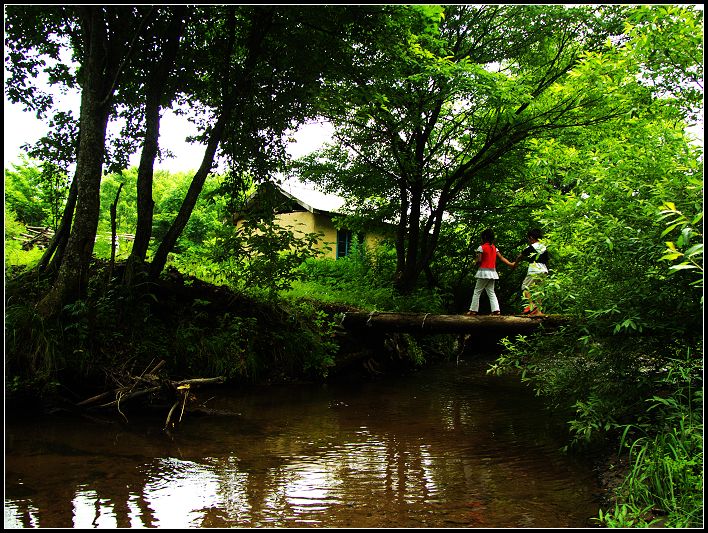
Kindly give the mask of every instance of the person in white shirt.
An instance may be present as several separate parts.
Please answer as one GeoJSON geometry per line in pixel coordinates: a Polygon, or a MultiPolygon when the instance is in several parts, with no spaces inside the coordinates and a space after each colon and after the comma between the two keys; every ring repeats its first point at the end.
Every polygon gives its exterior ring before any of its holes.
{"type": "Polygon", "coordinates": [[[533,297],[531,288],[537,285],[544,281],[548,274],[548,263],[549,255],[546,246],[540,240],[542,237],[542,230],[535,228],[527,232],[527,238],[529,245],[519,254],[514,263],[516,266],[522,259],[530,261],[526,277],[523,280],[521,288],[523,296],[527,303],[523,311],[524,314],[537,315],[543,315],[540,306],[540,301],[537,295],[535,301],[533,297]]]}

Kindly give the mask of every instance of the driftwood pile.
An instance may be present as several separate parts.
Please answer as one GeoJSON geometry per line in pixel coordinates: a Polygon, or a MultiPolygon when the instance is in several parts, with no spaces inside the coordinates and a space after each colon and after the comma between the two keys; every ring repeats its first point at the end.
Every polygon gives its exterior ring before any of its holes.
{"type": "Polygon", "coordinates": [[[35,246],[41,249],[45,249],[50,243],[54,235],[54,230],[50,227],[42,227],[26,226],[26,232],[21,234],[13,239],[22,241],[22,250],[29,250],[35,246]]]}
{"type": "MultiPolygon", "coordinates": [[[[22,250],[29,250],[35,247],[40,249],[44,249],[48,247],[55,234],[54,230],[50,227],[45,227],[25,226],[26,231],[13,238],[22,242],[22,250]]],[[[117,241],[134,241],[135,235],[125,233],[123,234],[116,234],[117,241]]],[[[103,239],[111,240],[111,235],[103,233],[96,236],[96,240],[103,239]]]]}
{"type": "Polygon", "coordinates": [[[153,366],[149,365],[139,376],[125,374],[119,377],[113,376],[116,385],[114,389],[86,399],[76,404],[77,407],[88,408],[116,408],[127,423],[128,419],[121,409],[122,405],[140,398],[144,399],[167,396],[172,403],[167,415],[163,430],[174,429],[181,421],[188,403],[197,399],[192,391],[202,385],[221,384],[226,380],[222,377],[208,378],[199,378],[175,381],[159,376],[158,372],[166,364],[163,359],[153,366]]]}

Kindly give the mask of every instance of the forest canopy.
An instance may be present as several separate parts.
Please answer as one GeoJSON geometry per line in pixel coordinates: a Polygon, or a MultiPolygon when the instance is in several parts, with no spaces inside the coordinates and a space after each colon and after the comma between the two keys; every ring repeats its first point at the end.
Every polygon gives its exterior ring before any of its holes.
{"type": "Polygon", "coordinates": [[[569,144],[579,151],[590,132],[629,130],[650,123],[681,131],[695,119],[702,103],[702,11],[690,7],[662,6],[454,5],[447,6],[376,6],[8,6],[6,21],[6,97],[52,120],[53,129],[31,149],[31,154],[54,165],[53,175],[73,164],[76,172],[54,188],[57,197],[66,198],[62,219],[53,206],[54,221],[63,220],[56,239],[39,266],[55,273],[55,281],[39,307],[48,316],[82,294],[101,208],[102,172],[124,170],[131,153],[140,153],[136,190],[135,238],[128,269],[146,268],[152,277],[159,276],[186,226],[217,158],[229,161],[223,190],[236,199],[253,183],[291,173],[349,197],[353,218],[365,225],[376,220],[395,220],[396,288],[409,294],[425,275],[429,283],[437,282],[436,267],[451,253],[444,248],[461,228],[464,240],[505,210],[534,223],[532,211],[558,192],[567,193],[579,182],[574,169],[536,173],[533,166],[550,143],[569,144]],[[154,245],[147,262],[153,228],[153,167],[159,152],[160,110],[180,107],[198,126],[205,155],[169,228],[154,245]],[[335,126],[335,141],[330,148],[292,165],[284,149],[286,132],[312,118],[325,118],[335,126]],[[31,83],[41,69],[54,86],[81,90],[81,117],[73,118],[31,83]],[[119,139],[107,139],[106,123],[119,120],[125,125],[119,139]]]}
{"type": "MultiPolygon", "coordinates": [[[[50,131],[27,149],[27,157],[5,173],[6,279],[18,282],[6,301],[6,377],[13,385],[79,379],[161,354],[175,368],[238,379],[300,371],[325,377],[337,355],[332,307],[460,315],[468,306],[482,230],[493,228],[499,250],[512,259],[524,249],[529,229],[538,229],[550,253],[549,274],[534,292],[546,313],[563,315],[569,325],[550,334],[509,339],[489,372],[518,374],[568,420],[571,444],[580,448],[611,441],[632,462],[616,506],[599,517],[605,525],[654,524],[646,514],[660,509],[665,526],[696,526],[702,518],[703,145],[691,133],[703,128],[703,9],[693,5],[392,5],[5,5],[5,96],[45,120],[50,131]],[[334,222],[354,235],[386,226],[390,231],[375,249],[357,249],[340,260],[322,260],[317,230],[298,233],[278,223],[276,208],[265,201],[246,225],[235,227],[235,214],[261,185],[295,178],[346,198],[347,209],[334,222]],[[240,314],[225,313],[203,324],[209,301],[194,298],[191,321],[159,320],[157,288],[176,272],[231,290],[240,314]],[[191,140],[204,151],[198,170],[173,173],[155,170],[162,154],[161,123],[165,110],[178,112],[198,129],[191,140]],[[311,120],[328,121],[334,132],[331,144],[294,161],[285,150],[291,132],[311,120]],[[46,250],[21,248],[28,227],[52,228],[46,250]],[[66,89],[80,92],[80,116],[61,108],[53,96],[66,89]],[[36,81],[41,72],[51,83],[47,92],[36,81]]],[[[524,268],[500,269],[498,289],[503,315],[522,312],[524,268]]],[[[423,350],[407,339],[415,363],[424,361],[423,350]]],[[[163,301],[160,312],[177,312],[163,301]]]]}

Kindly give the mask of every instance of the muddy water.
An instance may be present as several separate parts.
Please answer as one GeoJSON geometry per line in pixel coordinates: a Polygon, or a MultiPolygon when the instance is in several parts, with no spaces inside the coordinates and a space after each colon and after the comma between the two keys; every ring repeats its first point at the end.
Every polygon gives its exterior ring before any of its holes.
{"type": "Polygon", "coordinates": [[[164,417],[128,412],[129,425],[58,417],[6,422],[4,528],[36,527],[91,528],[142,527],[582,527],[592,525],[590,518],[597,515],[597,488],[590,466],[560,452],[563,432],[530,392],[511,378],[487,376],[483,362],[462,361],[420,371],[414,375],[355,385],[291,386],[233,392],[199,391],[198,398],[211,408],[232,412],[218,416],[187,415],[178,431],[167,434],[160,429],[164,417]]]}

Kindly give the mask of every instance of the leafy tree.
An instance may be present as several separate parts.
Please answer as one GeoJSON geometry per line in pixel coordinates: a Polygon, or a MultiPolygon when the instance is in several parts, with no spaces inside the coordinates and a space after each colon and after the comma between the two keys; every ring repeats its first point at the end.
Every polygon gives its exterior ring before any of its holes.
{"type": "MultiPolygon", "coordinates": [[[[659,442],[683,431],[686,418],[685,408],[673,403],[685,394],[670,377],[678,361],[689,368],[702,368],[702,298],[693,271],[702,271],[702,261],[695,251],[702,247],[702,236],[691,219],[702,207],[702,161],[699,153],[673,121],[636,121],[609,124],[602,131],[586,132],[582,136],[555,139],[552,150],[555,158],[571,164],[558,177],[576,182],[571,192],[551,199],[547,208],[537,212],[552,247],[555,269],[543,288],[547,310],[573,317],[573,325],[556,334],[532,339],[515,339],[494,369],[518,371],[557,409],[568,410],[571,434],[576,444],[601,444],[605,438],[616,439],[625,431],[625,441],[630,447],[640,427],[647,440],[659,442]],[[679,235],[675,252],[665,244],[671,232],[679,235]],[[671,265],[690,264],[694,269],[671,269],[671,265]],[[646,409],[653,402],[668,408],[658,408],[646,409]],[[673,198],[676,203],[667,203],[665,198],[673,198]]],[[[657,451],[667,464],[655,464],[656,468],[674,469],[674,481],[666,481],[667,491],[687,473],[678,471],[689,467],[692,480],[701,476],[694,466],[701,458],[694,455],[683,465],[671,462],[669,450],[701,450],[691,445],[689,449],[674,445],[657,451]]],[[[700,372],[692,371],[685,383],[678,384],[699,391],[703,388],[700,372]]],[[[539,158],[535,169],[542,172],[550,161],[539,158]]],[[[675,485],[677,500],[686,488],[675,485]]],[[[687,414],[700,421],[700,412],[687,414]]],[[[692,427],[690,439],[701,429],[692,427]]]]}
{"type": "Polygon", "coordinates": [[[685,10],[659,6],[637,9],[636,15],[648,22],[643,28],[660,43],[671,43],[671,49],[649,54],[645,34],[628,24],[628,35],[608,59],[636,77],[639,84],[633,87],[635,104],[630,115],[595,128],[561,132],[552,139],[538,139],[527,160],[530,174],[562,184],[569,190],[551,197],[546,208],[534,212],[546,229],[557,267],[544,286],[544,300],[551,309],[574,317],[574,323],[558,333],[531,340],[522,338],[514,340],[492,370],[516,370],[558,409],[571,411],[569,426],[576,443],[596,443],[606,437],[615,438],[619,446],[629,451],[630,470],[614,513],[601,513],[600,519],[607,524],[645,523],[644,509],[665,510],[667,527],[697,525],[702,509],[702,330],[703,324],[702,269],[703,152],[687,137],[685,119],[690,120],[697,109],[694,92],[687,89],[699,67],[689,61],[673,62],[671,74],[667,73],[667,57],[696,58],[703,54],[694,47],[703,33],[700,16],[689,16],[685,10]],[[660,82],[664,75],[683,81],[680,90],[666,91],[660,82]]]}
{"type": "MultiPolygon", "coordinates": [[[[202,247],[206,241],[213,238],[216,231],[225,226],[230,227],[230,223],[225,220],[224,200],[220,195],[223,180],[222,176],[210,174],[207,178],[201,195],[195,206],[188,222],[174,248],[174,252],[189,254],[191,250],[202,247]]],[[[191,183],[192,176],[187,173],[170,173],[163,171],[158,171],[155,176],[153,193],[155,200],[155,212],[153,229],[154,241],[150,250],[156,249],[165,233],[169,230],[171,224],[178,212],[186,193],[191,183]]]]}
{"type": "Polygon", "coordinates": [[[603,48],[605,38],[619,32],[619,8],[565,8],[561,6],[514,6],[448,6],[444,12],[412,7],[391,21],[389,32],[383,32],[377,44],[381,51],[375,61],[355,63],[347,83],[336,84],[324,113],[337,125],[336,139],[341,145],[324,154],[326,165],[311,157],[302,175],[353,195],[363,204],[370,198],[383,207],[382,215],[395,220],[398,226],[396,241],[398,286],[403,292],[410,291],[434,257],[446,213],[460,204],[472,203],[481,196],[489,179],[496,185],[503,181],[504,160],[521,152],[530,138],[546,136],[561,128],[578,128],[601,122],[623,112],[621,93],[609,97],[606,83],[597,83],[601,75],[616,84],[621,72],[608,70],[601,58],[594,58],[594,67],[601,69],[595,78],[576,79],[572,87],[561,85],[586,58],[586,52],[603,48]]]}
{"type": "Polygon", "coordinates": [[[154,13],[151,7],[78,6],[74,7],[8,6],[6,21],[6,40],[10,49],[8,56],[12,75],[9,81],[8,93],[14,101],[28,102],[35,108],[45,111],[50,103],[43,101],[37,103],[34,89],[28,80],[43,63],[42,54],[59,61],[59,52],[69,43],[80,66],[75,79],[66,64],[60,63],[50,74],[70,85],[76,83],[81,87],[81,109],[78,150],[74,180],[77,187],[76,214],[55,282],[38,306],[40,313],[45,316],[57,313],[66,302],[78,297],[87,285],[88,271],[99,214],[99,190],[105,153],[106,129],[116,88],[135,49],[135,42],[154,13]]]}
{"type": "MultiPolygon", "coordinates": [[[[679,233],[676,242],[667,240],[665,255],[661,258],[674,263],[669,269],[675,272],[686,270],[692,270],[698,275],[692,284],[703,288],[703,233],[697,229],[703,218],[702,204],[696,200],[692,208],[693,214],[689,217],[677,208],[673,202],[665,201],[661,208],[661,219],[667,221],[668,227],[662,232],[662,236],[674,233],[679,233]],[[676,263],[679,258],[680,262],[676,263]]],[[[702,189],[702,181],[694,177],[688,187],[694,189],[702,189]]],[[[703,303],[703,296],[700,301],[703,303]]]]}
{"type": "MultiPolygon", "coordinates": [[[[225,131],[240,98],[247,99],[252,86],[253,71],[259,60],[261,45],[268,31],[273,12],[270,8],[249,10],[245,12],[238,12],[234,6],[228,6],[224,17],[213,19],[213,30],[218,32],[211,35],[211,57],[217,67],[207,70],[206,92],[201,95],[205,103],[210,102],[216,110],[214,124],[205,135],[207,141],[202,164],[194,176],[178,213],[153,256],[149,273],[154,277],[158,276],[166,263],[168,254],[173,248],[188,221],[213,164],[216,153],[225,131]],[[240,14],[244,16],[243,32],[237,22],[240,14]],[[215,76],[218,69],[219,77],[215,76]]],[[[204,38],[199,33],[198,38],[204,38]]]]}
{"type": "MultiPolygon", "coordinates": [[[[59,271],[52,287],[38,306],[44,316],[56,313],[65,303],[83,294],[99,216],[99,188],[104,162],[114,170],[122,167],[138,139],[144,144],[139,180],[138,244],[134,256],[139,262],[144,257],[151,224],[151,171],[157,152],[159,110],[175,101],[188,102],[195,108],[194,119],[202,124],[198,140],[205,144],[205,155],[178,213],[152,257],[150,272],[158,276],[193,211],[221,144],[232,169],[252,169],[258,175],[275,170],[286,160],[282,134],[311,115],[324,69],[344,62],[342,56],[352,45],[358,22],[368,29],[379,22],[374,15],[382,10],[256,6],[217,6],[169,9],[157,6],[47,7],[13,6],[6,20],[6,34],[10,49],[7,62],[12,73],[7,92],[11,99],[25,103],[44,115],[52,108],[51,97],[40,96],[29,81],[50,57],[54,66],[45,68],[52,83],[81,87],[82,99],[76,171],[58,236],[65,236],[73,215],[75,220],[61,253],[59,244],[53,260],[59,271]],[[107,121],[119,116],[136,116],[137,120],[128,122],[122,142],[106,142],[107,121]],[[72,63],[65,60],[64,50],[73,52],[72,63]],[[184,46],[177,46],[184,35],[184,46]]],[[[71,117],[63,115],[60,124],[71,141],[71,117]]],[[[56,148],[59,134],[43,149],[56,148]]]]}
{"type": "MultiPolygon", "coordinates": [[[[152,211],[151,184],[154,160],[158,151],[159,119],[160,108],[174,99],[175,83],[167,84],[170,72],[173,68],[186,13],[186,6],[161,6],[155,8],[155,15],[146,20],[142,35],[137,35],[131,44],[137,50],[132,55],[130,67],[123,70],[121,84],[115,89],[114,98],[116,112],[109,115],[109,121],[123,119],[126,123],[120,135],[107,140],[104,157],[108,171],[118,172],[127,165],[128,156],[134,152],[137,142],[143,146],[140,168],[138,214],[139,221],[134,252],[143,261],[150,233],[152,211]],[[173,96],[166,96],[164,91],[171,91],[173,96]]],[[[49,123],[50,132],[35,144],[26,148],[33,157],[52,160],[66,168],[75,162],[78,142],[78,123],[70,113],[58,111],[49,123]]],[[[66,205],[65,223],[61,225],[40,266],[42,270],[53,256],[53,265],[61,264],[63,247],[68,239],[70,221],[73,214],[78,188],[73,185],[69,200],[66,205]]],[[[62,81],[70,88],[77,85],[76,74],[72,72],[72,63],[58,64],[65,69],[65,75],[60,81],[49,75],[50,82],[62,81]]],[[[57,32],[52,38],[60,47],[68,43],[69,38],[61,33],[62,28],[55,28],[57,32]]],[[[51,106],[50,98],[43,113],[48,113],[51,106]]],[[[57,61],[58,54],[51,57],[53,63],[57,61]]],[[[132,262],[128,272],[132,273],[132,262]]]]}
{"type": "Polygon", "coordinates": [[[660,104],[674,106],[684,119],[694,121],[702,116],[703,88],[703,10],[690,5],[636,6],[624,26],[628,38],[627,51],[637,63],[642,82],[651,87],[660,104]]]}
{"type": "Polygon", "coordinates": [[[14,212],[17,219],[27,225],[40,226],[48,225],[50,221],[50,207],[43,197],[42,190],[43,183],[42,178],[42,168],[34,162],[30,162],[25,159],[22,165],[14,165],[12,170],[5,169],[5,208],[14,212]]]}
{"type": "Polygon", "coordinates": [[[324,79],[338,76],[359,39],[366,39],[368,35],[359,36],[359,26],[368,29],[381,25],[385,11],[379,8],[341,7],[262,6],[216,8],[213,17],[204,21],[204,26],[189,36],[198,42],[193,48],[202,52],[193,64],[200,75],[190,89],[190,97],[197,102],[194,118],[202,132],[198,137],[206,144],[205,155],[178,214],[154,255],[150,268],[151,275],[156,276],[161,272],[171,250],[185,226],[219,150],[226,160],[229,168],[226,176],[234,196],[243,190],[242,176],[249,175],[264,181],[283,168],[287,159],[283,138],[285,133],[316,114],[319,93],[324,79]],[[204,36],[210,36],[209,46],[202,50],[204,36]]]}
{"type": "Polygon", "coordinates": [[[109,207],[118,196],[118,202],[116,210],[117,233],[135,233],[138,212],[137,208],[136,187],[139,171],[136,167],[131,168],[118,173],[108,174],[103,177],[101,184],[101,198],[100,202],[102,207],[99,219],[98,228],[99,233],[110,234],[111,228],[111,215],[109,207]]]}
{"type": "MultiPolygon", "coordinates": [[[[176,83],[169,84],[171,74],[175,69],[182,34],[185,28],[185,20],[188,16],[186,6],[165,7],[165,16],[156,17],[157,28],[151,33],[152,42],[145,43],[143,47],[144,75],[138,78],[136,93],[139,102],[145,101],[141,107],[142,113],[135,113],[132,106],[128,106],[123,115],[133,119],[144,117],[144,124],[142,138],[142,148],[136,184],[137,198],[137,217],[134,243],[132,249],[127,272],[127,280],[129,284],[135,263],[145,261],[151,235],[154,204],[152,194],[154,171],[154,163],[159,151],[160,112],[162,107],[171,103],[178,88],[176,83]],[[146,79],[144,94],[142,88],[144,79],[146,79]]],[[[134,124],[132,120],[127,124],[134,124]]]]}

